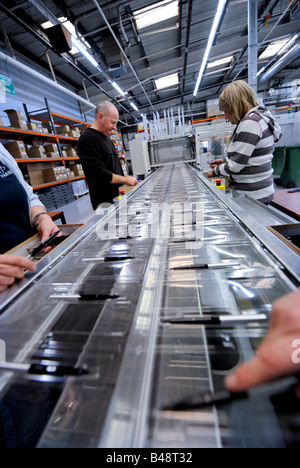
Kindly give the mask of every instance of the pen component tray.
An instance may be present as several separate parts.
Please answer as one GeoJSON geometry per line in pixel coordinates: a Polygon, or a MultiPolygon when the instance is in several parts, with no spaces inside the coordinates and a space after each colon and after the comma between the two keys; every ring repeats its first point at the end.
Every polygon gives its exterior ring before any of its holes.
{"type": "Polygon", "coordinates": [[[163,299],[163,307],[169,309],[183,311],[188,303],[189,308],[197,308],[201,311],[201,307],[208,308],[218,308],[222,307],[236,309],[242,312],[249,310],[262,309],[265,305],[269,306],[277,299],[287,294],[289,290],[283,281],[277,277],[267,278],[231,279],[225,280],[219,277],[217,283],[214,279],[209,280],[198,278],[193,281],[185,283],[179,280],[166,283],[164,288],[163,299]]]}
{"type": "Polygon", "coordinates": [[[239,264],[233,268],[240,269],[245,269],[250,268],[261,269],[271,266],[269,262],[262,251],[258,251],[251,243],[225,243],[221,245],[217,244],[210,245],[198,243],[187,243],[185,247],[179,244],[175,244],[169,247],[169,256],[168,265],[170,269],[179,265],[186,266],[184,265],[215,264],[220,264],[224,263],[224,268],[226,268],[226,263],[234,265],[235,263],[239,264]]]}
{"type": "Polygon", "coordinates": [[[123,261],[111,262],[95,264],[91,271],[89,276],[101,276],[112,277],[117,278],[122,277],[122,279],[131,278],[138,278],[143,276],[146,268],[146,264],[145,260],[141,259],[132,259],[123,261]]]}
{"type": "Polygon", "coordinates": [[[204,242],[213,243],[222,243],[232,241],[244,241],[248,239],[244,231],[240,227],[233,225],[220,226],[216,225],[208,226],[177,226],[173,227],[171,235],[170,242],[175,241],[180,241],[182,240],[191,241],[204,239],[204,242]]]}

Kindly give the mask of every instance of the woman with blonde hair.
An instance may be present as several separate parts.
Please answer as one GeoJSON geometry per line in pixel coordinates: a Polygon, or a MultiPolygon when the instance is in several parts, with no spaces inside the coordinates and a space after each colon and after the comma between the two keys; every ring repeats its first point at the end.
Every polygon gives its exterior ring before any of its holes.
{"type": "Polygon", "coordinates": [[[237,126],[233,134],[226,159],[216,159],[211,164],[212,170],[208,172],[208,177],[229,176],[231,186],[237,195],[248,195],[262,203],[269,204],[274,196],[274,187],[272,163],[274,145],[282,136],[281,129],[265,106],[259,104],[251,87],[245,81],[236,81],[227,86],[221,95],[219,101],[220,110],[225,111],[225,117],[233,124],[237,126]]]}

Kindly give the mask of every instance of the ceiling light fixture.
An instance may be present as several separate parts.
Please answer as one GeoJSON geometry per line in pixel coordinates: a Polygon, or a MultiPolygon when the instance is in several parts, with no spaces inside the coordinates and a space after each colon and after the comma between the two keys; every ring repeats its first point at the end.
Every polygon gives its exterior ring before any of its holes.
{"type": "Polygon", "coordinates": [[[257,78],[259,76],[265,71],[266,67],[262,67],[257,74],[257,78]]]}
{"type": "Polygon", "coordinates": [[[125,96],[125,92],[121,89],[117,83],[113,82],[111,83],[114,88],[123,96],[125,96]]]}
{"type": "Polygon", "coordinates": [[[95,68],[99,69],[99,65],[95,59],[89,53],[78,40],[73,37],[75,36],[72,36],[72,43],[75,48],[83,55],[87,58],[87,59],[95,68]]]}
{"type": "Polygon", "coordinates": [[[134,110],[136,110],[138,113],[139,111],[136,105],[132,102],[130,103],[134,110]]]}
{"type": "Polygon", "coordinates": [[[226,64],[232,61],[233,57],[234,56],[230,56],[228,57],[208,63],[207,68],[214,68],[224,64],[226,64]]]}
{"type": "Polygon", "coordinates": [[[139,30],[153,25],[179,15],[178,0],[174,1],[164,0],[154,6],[147,7],[134,12],[134,16],[136,21],[137,27],[139,30]]]}
{"type": "Polygon", "coordinates": [[[155,81],[155,85],[157,90],[159,90],[177,85],[179,85],[179,77],[177,73],[174,74],[160,78],[156,80],[155,81]]]}
{"type": "Polygon", "coordinates": [[[219,0],[219,2],[217,10],[211,31],[206,49],[200,69],[199,73],[194,92],[194,97],[196,97],[203,77],[207,64],[208,60],[215,38],[221,19],[227,2],[227,0],[219,0]]]}

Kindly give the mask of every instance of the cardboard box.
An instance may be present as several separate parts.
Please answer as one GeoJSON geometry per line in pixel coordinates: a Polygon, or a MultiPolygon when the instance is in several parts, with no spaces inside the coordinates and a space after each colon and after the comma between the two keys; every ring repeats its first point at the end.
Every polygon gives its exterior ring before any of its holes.
{"type": "Polygon", "coordinates": [[[26,151],[27,150],[18,150],[14,151],[11,151],[10,154],[14,159],[28,159],[28,155],[26,151]]]}
{"type": "Polygon", "coordinates": [[[7,114],[10,121],[10,122],[15,121],[25,121],[26,123],[26,119],[24,115],[21,111],[17,111],[13,109],[7,109],[9,110],[5,110],[5,111],[7,114]]]}
{"type": "Polygon", "coordinates": [[[28,125],[25,117],[23,113],[19,111],[17,111],[13,109],[9,109],[4,111],[8,114],[8,116],[11,126],[14,128],[20,129],[28,131],[28,125]]]}
{"type": "Polygon", "coordinates": [[[46,153],[53,153],[58,152],[58,148],[56,144],[49,144],[44,146],[44,149],[46,153]]]}
{"type": "Polygon", "coordinates": [[[38,124],[29,123],[31,124],[27,124],[28,130],[36,133],[43,133],[43,131],[42,127],[38,124]]]}
{"type": "Polygon", "coordinates": [[[68,148],[67,151],[67,157],[70,158],[78,158],[78,152],[76,148],[68,148]]]}
{"type": "Polygon", "coordinates": [[[48,152],[46,154],[47,158],[53,158],[57,159],[61,157],[58,151],[54,152],[50,152],[52,153],[48,152]]]}
{"type": "Polygon", "coordinates": [[[41,146],[37,147],[32,147],[28,150],[28,154],[30,158],[45,158],[47,157],[43,147],[41,146]]]}
{"type": "Polygon", "coordinates": [[[29,173],[29,177],[30,183],[32,186],[36,186],[41,185],[45,183],[43,173],[43,171],[39,170],[41,171],[34,171],[29,173]]]}
{"type": "Polygon", "coordinates": [[[43,172],[44,181],[47,182],[51,182],[67,180],[68,178],[65,167],[61,165],[61,167],[50,168],[48,169],[44,169],[43,172]]]}
{"type": "Polygon", "coordinates": [[[27,132],[28,130],[28,126],[26,122],[27,121],[16,121],[12,123],[11,122],[11,127],[15,129],[23,130],[27,132]]]}
{"type": "Polygon", "coordinates": [[[68,134],[71,130],[70,126],[58,126],[57,128],[56,126],[56,131],[58,135],[63,135],[68,136],[68,134]]]}
{"type": "Polygon", "coordinates": [[[19,141],[12,141],[14,142],[6,143],[3,145],[8,152],[15,151],[26,151],[26,148],[23,142],[19,141]]]}
{"type": "Polygon", "coordinates": [[[84,176],[84,172],[82,168],[82,165],[78,164],[76,165],[72,165],[72,170],[74,174],[75,178],[76,177],[84,176]]]}
{"type": "Polygon", "coordinates": [[[77,130],[70,130],[72,131],[68,132],[68,136],[72,137],[73,138],[79,139],[81,135],[81,132],[77,130]]]}

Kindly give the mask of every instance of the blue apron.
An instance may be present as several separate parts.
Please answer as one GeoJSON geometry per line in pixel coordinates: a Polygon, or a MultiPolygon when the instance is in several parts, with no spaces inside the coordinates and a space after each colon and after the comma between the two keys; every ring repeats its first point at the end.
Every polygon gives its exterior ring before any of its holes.
{"type": "Polygon", "coordinates": [[[26,192],[11,169],[10,169],[1,162],[0,163],[0,255],[15,247],[29,238],[36,233],[30,224],[28,200],[26,192]]]}

